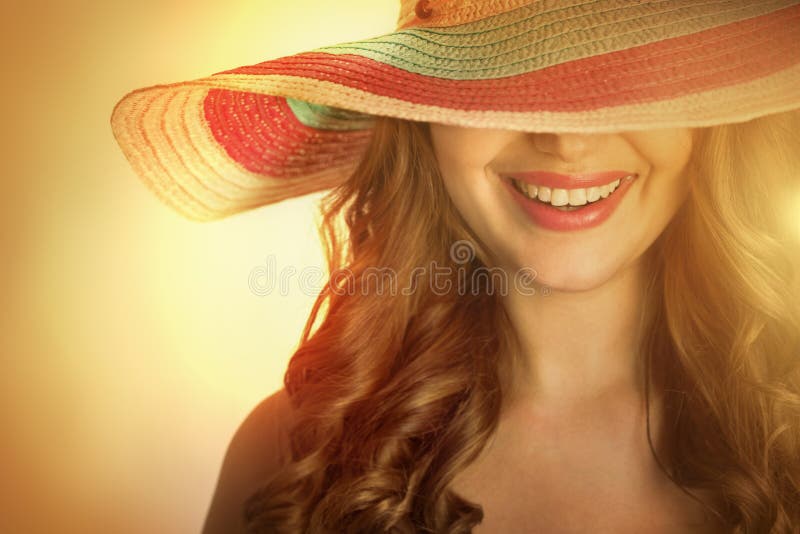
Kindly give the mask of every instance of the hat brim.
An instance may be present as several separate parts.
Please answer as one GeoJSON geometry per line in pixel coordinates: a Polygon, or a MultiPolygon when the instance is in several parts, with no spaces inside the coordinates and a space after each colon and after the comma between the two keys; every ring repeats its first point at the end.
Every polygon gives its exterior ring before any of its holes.
{"type": "Polygon", "coordinates": [[[409,28],[375,38],[325,48],[225,71],[194,81],[149,87],[128,93],[116,106],[111,118],[113,133],[134,170],[163,200],[190,219],[211,220],[262,205],[332,187],[353,169],[368,143],[372,115],[481,128],[588,133],[680,127],[697,127],[736,122],[800,107],[800,5],[789,1],[688,3],[680,10],[667,1],[615,9],[608,0],[547,11],[530,5],[467,24],[442,28],[409,28]]]}

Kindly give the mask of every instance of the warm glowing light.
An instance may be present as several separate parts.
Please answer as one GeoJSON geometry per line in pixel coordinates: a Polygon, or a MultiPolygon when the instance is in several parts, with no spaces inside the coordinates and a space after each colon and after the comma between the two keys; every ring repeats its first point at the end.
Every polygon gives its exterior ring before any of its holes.
{"type": "Polygon", "coordinates": [[[791,226],[790,227],[795,229],[797,239],[800,240],[800,189],[799,187],[794,196],[793,201],[790,205],[787,215],[788,222],[791,226]]]}
{"type": "Polygon", "coordinates": [[[124,93],[138,87],[200,78],[220,71],[340,42],[377,36],[393,30],[400,4],[394,0],[319,0],[215,2],[186,2],[94,3],[90,9],[77,9],[70,3],[18,4],[0,37],[4,48],[16,51],[3,57],[3,71],[15,80],[3,86],[4,116],[4,192],[2,196],[3,246],[5,316],[0,353],[13,363],[0,376],[5,434],[3,457],[0,498],[5,504],[0,531],[37,534],[47,532],[199,532],[224,452],[236,426],[256,402],[278,388],[314,297],[290,283],[286,293],[257,296],[248,288],[248,273],[272,255],[280,268],[323,265],[314,225],[314,195],[205,225],[184,220],[165,207],[140,182],[115,144],[108,124],[113,106],[124,93]]]}

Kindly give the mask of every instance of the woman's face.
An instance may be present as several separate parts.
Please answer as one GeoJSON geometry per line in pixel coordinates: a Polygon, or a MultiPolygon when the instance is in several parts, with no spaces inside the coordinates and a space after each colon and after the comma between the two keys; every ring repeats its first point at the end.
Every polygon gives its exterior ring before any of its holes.
{"type": "Polygon", "coordinates": [[[686,198],[690,181],[684,172],[692,149],[692,129],[677,129],[601,134],[574,134],[530,133],[430,124],[432,141],[446,188],[456,207],[473,230],[489,249],[499,267],[515,270],[525,267],[535,269],[539,282],[554,289],[581,290],[596,287],[637,260],[657,238],[686,198]]]}

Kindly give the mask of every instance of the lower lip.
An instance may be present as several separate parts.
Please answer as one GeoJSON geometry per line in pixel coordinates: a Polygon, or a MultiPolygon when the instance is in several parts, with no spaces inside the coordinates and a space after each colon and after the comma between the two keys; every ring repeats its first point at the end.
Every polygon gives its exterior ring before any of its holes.
{"type": "Polygon", "coordinates": [[[532,221],[541,227],[557,231],[570,231],[588,229],[599,225],[609,218],[621,201],[624,196],[636,179],[630,180],[621,179],[620,184],[615,191],[605,198],[570,211],[562,211],[551,205],[535,199],[529,199],[516,189],[509,178],[501,179],[510,191],[515,200],[522,208],[532,221]]]}

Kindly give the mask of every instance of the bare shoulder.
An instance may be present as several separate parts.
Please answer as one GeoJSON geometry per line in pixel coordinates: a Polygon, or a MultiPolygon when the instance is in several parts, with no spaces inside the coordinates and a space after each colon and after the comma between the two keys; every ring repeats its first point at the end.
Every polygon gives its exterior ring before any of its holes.
{"type": "Polygon", "coordinates": [[[288,458],[288,428],[291,417],[291,408],[286,390],[282,389],[264,399],[255,406],[236,430],[229,444],[224,458],[214,494],[205,521],[202,534],[234,534],[244,532],[242,513],[244,501],[268,479],[288,458]]]}

